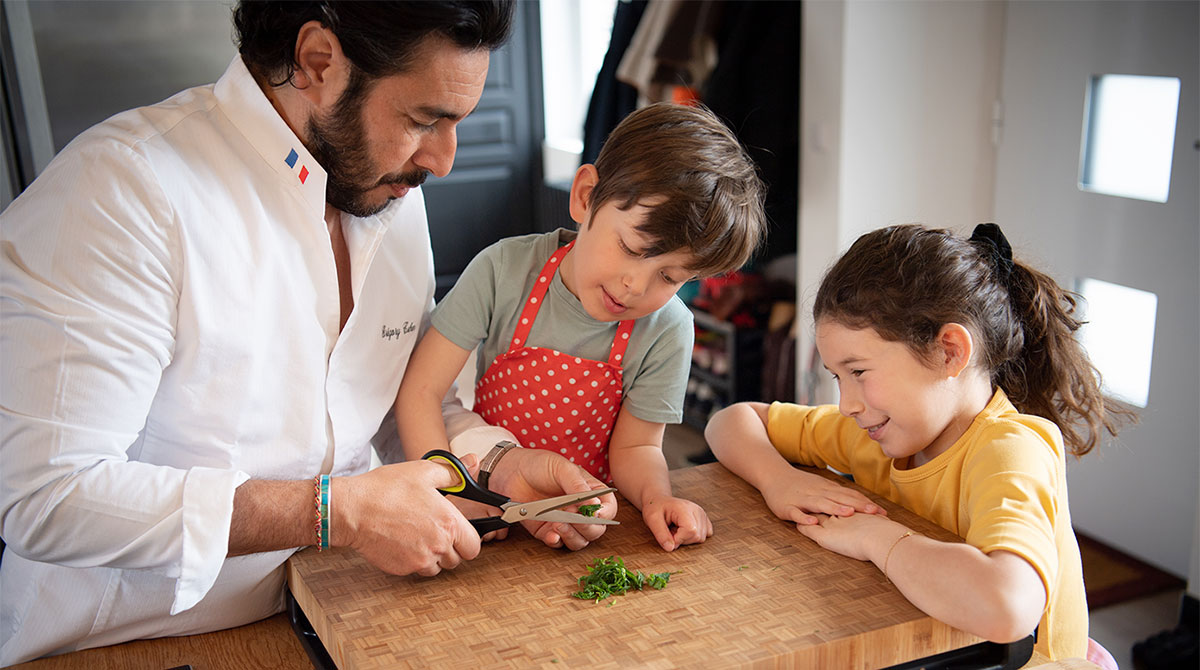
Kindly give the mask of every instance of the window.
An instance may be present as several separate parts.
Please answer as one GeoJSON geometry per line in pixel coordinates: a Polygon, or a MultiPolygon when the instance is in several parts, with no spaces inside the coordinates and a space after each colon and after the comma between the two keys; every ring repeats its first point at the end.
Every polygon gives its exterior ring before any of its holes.
{"type": "Polygon", "coordinates": [[[617,0],[542,0],[540,5],[545,133],[543,152],[545,180],[551,183],[571,180],[578,166],[583,147],[583,125],[594,84],[608,48],[617,0]]]}
{"type": "Polygon", "coordinates": [[[1122,75],[1111,74],[1092,77],[1086,104],[1079,186],[1085,191],[1166,203],[1168,197],[1180,83],[1179,79],[1171,77],[1122,75]]]}
{"type": "Polygon", "coordinates": [[[1078,291],[1085,299],[1083,306],[1085,324],[1078,332],[1079,338],[1102,377],[1103,390],[1106,395],[1139,407],[1146,407],[1148,400],[1156,314],[1157,296],[1153,293],[1095,279],[1085,278],[1078,282],[1078,291]]]}

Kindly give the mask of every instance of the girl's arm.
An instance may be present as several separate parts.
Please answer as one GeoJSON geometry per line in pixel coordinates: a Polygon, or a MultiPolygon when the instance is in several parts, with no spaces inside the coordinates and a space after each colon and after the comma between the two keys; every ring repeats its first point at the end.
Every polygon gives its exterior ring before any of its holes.
{"type": "Polygon", "coordinates": [[[847,516],[859,512],[870,514],[884,514],[884,510],[870,501],[865,495],[820,476],[794,468],[783,458],[770,441],[766,430],[769,404],[754,402],[743,402],[726,407],[715,414],[706,426],[705,437],[714,453],[723,465],[760,491],[771,510],[779,517],[803,525],[818,524],[818,518],[813,513],[847,516]]]}
{"type": "Polygon", "coordinates": [[[621,407],[609,443],[609,465],[614,483],[624,497],[642,511],[644,521],[662,547],[669,552],[680,545],[702,542],[712,534],[712,525],[703,509],[694,503],[672,495],[667,465],[661,448],[665,425],[642,420],[632,414],[627,407],[621,407]]]}
{"type": "Polygon", "coordinates": [[[1016,554],[1001,550],[986,554],[967,543],[938,541],[918,534],[904,535],[910,531],[901,524],[876,515],[857,515],[845,518],[828,517],[819,525],[801,527],[801,532],[826,548],[857,559],[872,561],[897,587],[908,600],[927,614],[956,628],[995,642],[1013,642],[1032,633],[1044,612],[1047,596],[1043,582],[1031,564],[1016,554]]]}
{"type": "Polygon", "coordinates": [[[394,409],[398,432],[407,460],[416,460],[431,449],[450,449],[442,414],[442,400],[470,356],[470,352],[453,343],[435,328],[430,327],[416,347],[408,363],[394,409]]]}

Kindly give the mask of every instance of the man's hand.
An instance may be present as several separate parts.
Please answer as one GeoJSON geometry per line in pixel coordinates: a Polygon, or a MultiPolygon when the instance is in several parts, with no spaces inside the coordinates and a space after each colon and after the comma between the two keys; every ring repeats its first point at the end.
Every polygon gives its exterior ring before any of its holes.
{"type": "MultiPolygon", "coordinates": [[[[604,488],[604,484],[579,467],[556,453],[538,449],[520,448],[509,451],[499,463],[489,481],[489,488],[517,501],[532,501],[572,493],[604,488]]],[[[572,550],[582,549],[605,533],[606,526],[601,524],[574,524],[539,522],[523,522],[527,529],[548,546],[555,548],[565,546],[572,550]]],[[[594,499],[603,505],[596,516],[611,519],[615,517],[617,510],[615,494],[609,493],[594,499]]]]}
{"type": "MultiPolygon", "coordinates": [[[[457,484],[459,478],[450,467],[431,461],[412,461],[377,468],[361,475],[334,478],[331,483],[331,544],[335,546],[351,546],[372,564],[387,572],[399,575],[416,574],[431,576],[478,556],[480,549],[480,538],[463,514],[436,489],[457,484]]],[[[475,469],[478,464],[471,458],[468,467],[475,469]]]]}

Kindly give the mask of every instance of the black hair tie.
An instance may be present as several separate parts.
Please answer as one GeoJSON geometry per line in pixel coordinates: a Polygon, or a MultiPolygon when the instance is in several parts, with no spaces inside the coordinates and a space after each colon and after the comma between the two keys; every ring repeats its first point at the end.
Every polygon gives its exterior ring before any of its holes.
{"type": "Polygon", "coordinates": [[[989,259],[995,269],[1001,284],[1007,286],[1013,270],[1012,249],[1010,244],[996,223],[983,223],[976,226],[968,242],[977,246],[982,256],[989,259]]]}

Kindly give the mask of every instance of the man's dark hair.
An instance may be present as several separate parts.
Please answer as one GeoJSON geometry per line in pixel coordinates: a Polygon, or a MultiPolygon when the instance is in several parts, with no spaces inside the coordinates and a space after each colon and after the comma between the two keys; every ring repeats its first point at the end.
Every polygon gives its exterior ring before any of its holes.
{"type": "Polygon", "coordinates": [[[274,1],[242,0],[233,12],[236,43],[243,60],[250,71],[274,87],[290,81],[295,68],[294,51],[299,30],[307,22],[316,20],[334,32],[351,63],[371,79],[402,73],[412,65],[416,49],[425,37],[436,34],[447,38],[463,49],[498,49],[506,42],[511,32],[514,10],[514,0],[400,1],[308,1],[296,0],[274,1]]]}

